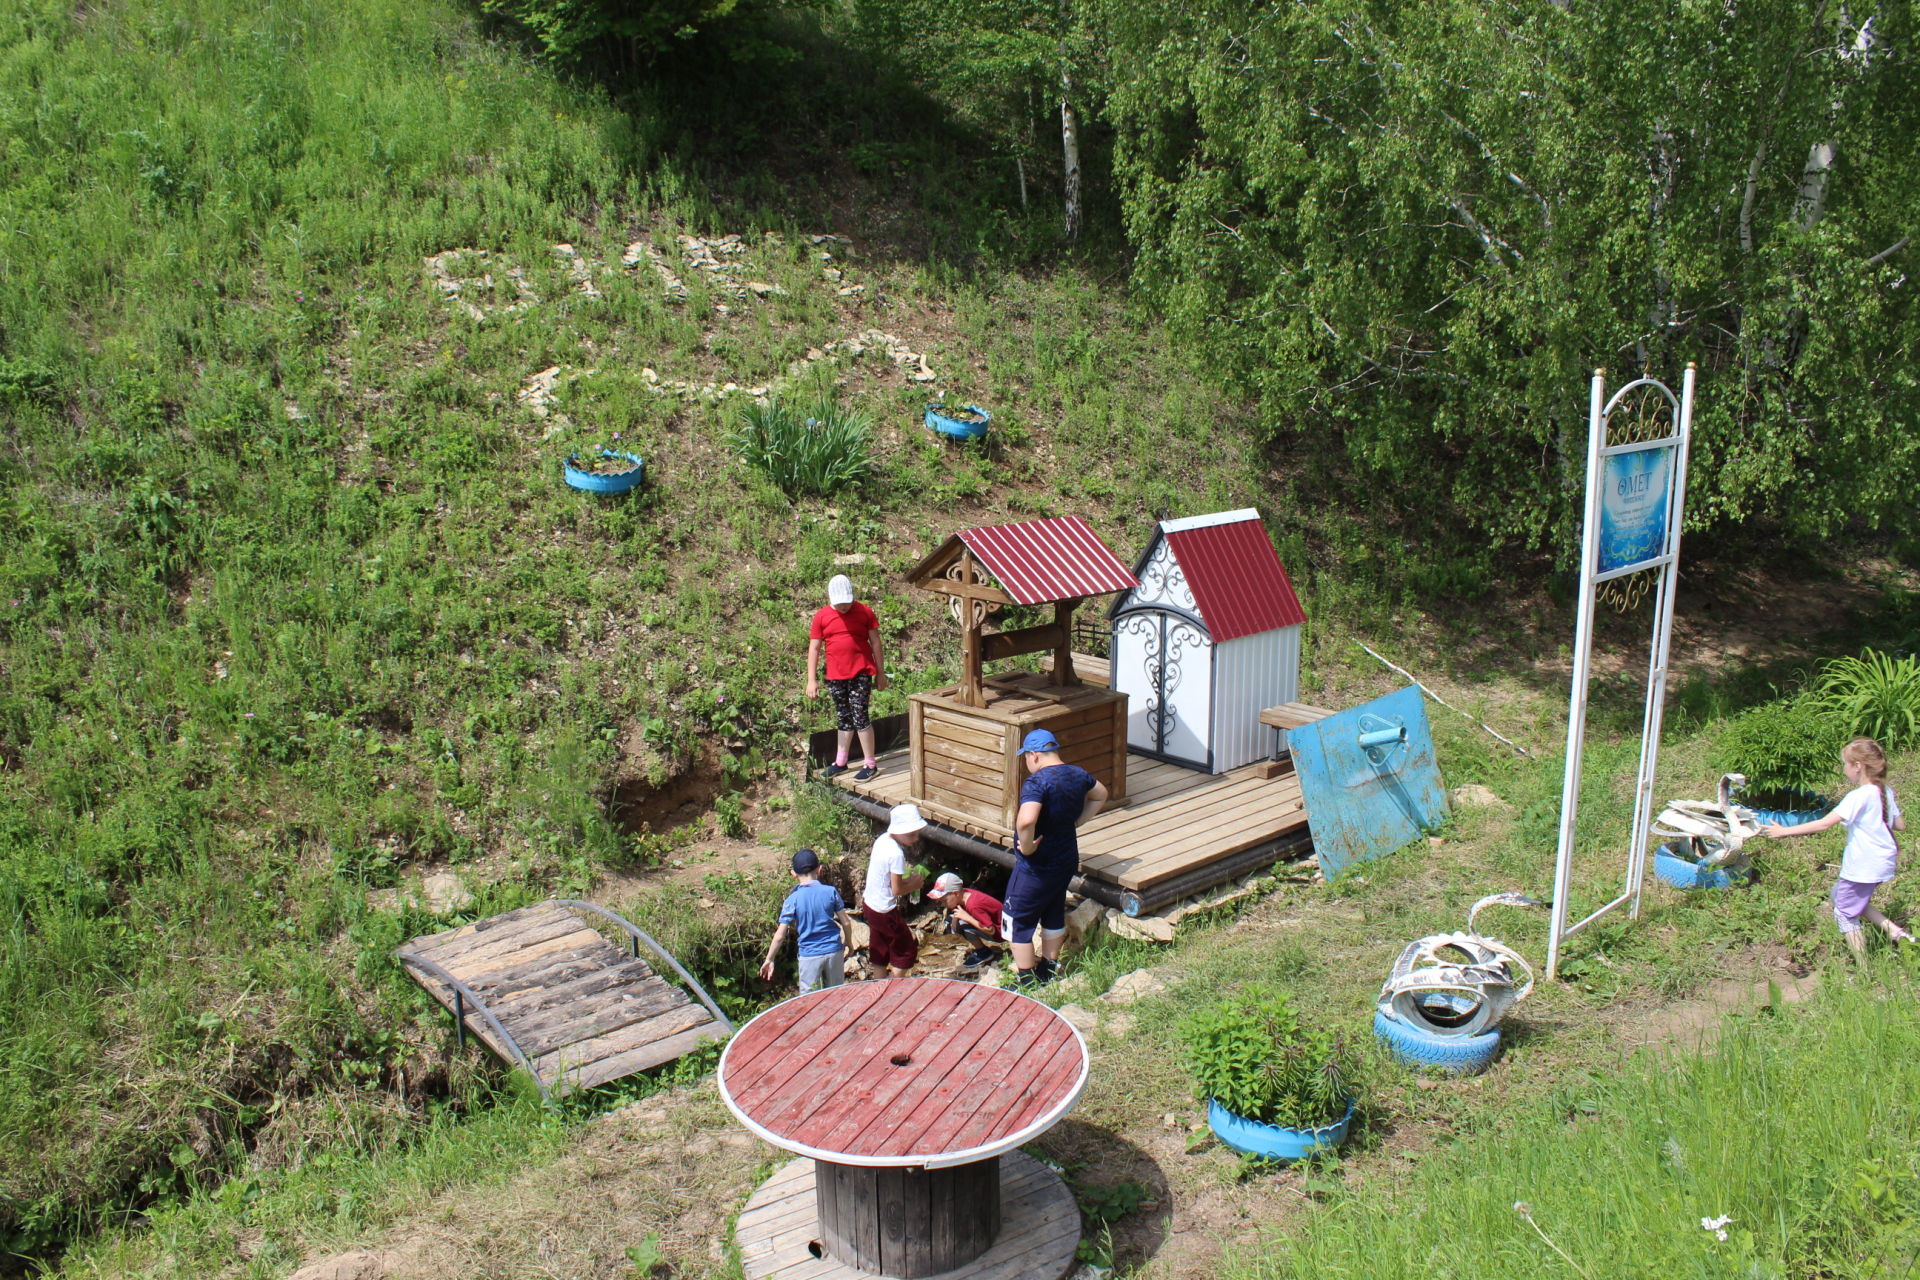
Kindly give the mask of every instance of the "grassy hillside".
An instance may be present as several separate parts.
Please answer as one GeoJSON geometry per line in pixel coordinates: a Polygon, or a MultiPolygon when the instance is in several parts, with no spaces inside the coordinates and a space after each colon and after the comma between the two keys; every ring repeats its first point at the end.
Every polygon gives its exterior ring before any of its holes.
{"type": "Polygon", "coordinates": [[[987,274],[962,287],[794,226],[710,204],[655,146],[662,117],[568,89],[436,3],[120,3],[95,9],[35,1],[0,18],[0,406],[7,515],[0,559],[0,928],[0,1237],[29,1257],[97,1219],[338,1145],[375,1146],[485,1098],[383,955],[430,919],[378,892],[428,864],[465,870],[484,912],[655,861],[680,839],[655,829],[668,809],[713,799],[734,824],[746,784],[786,774],[799,730],[819,717],[799,698],[805,620],[843,554],[885,619],[902,678],[879,708],[951,675],[955,642],[931,605],[891,595],[898,571],[959,522],[1081,510],[1127,547],[1156,511],[1259,499],[1227,409],[1089,280],[987,274]],[[877,419],[879,477],[860,491],[795,505],[737,464],[722,444],[735,403],[655,393],[656,381],[791,383],[793,395],[833,394],[877,419]],[[992,453],[945,450],[915,424],[928,393],[878,348],[832,349],[876,329],[925,357],[941,391],[993,405],[1004,428],[992,453]],[[649,485],[625,502],[582,497],[558,483],[567,451],[616,441],[648,456],[649,485]],[[681,233],[746,236],[739,275],[779,290],[734,295],[679,250],[681,233]],[[666,289],[635,243],[647,242],[685,283],[684,299],[666,289]],[[551,369],[552,403],[527,399],[551,369]]]}

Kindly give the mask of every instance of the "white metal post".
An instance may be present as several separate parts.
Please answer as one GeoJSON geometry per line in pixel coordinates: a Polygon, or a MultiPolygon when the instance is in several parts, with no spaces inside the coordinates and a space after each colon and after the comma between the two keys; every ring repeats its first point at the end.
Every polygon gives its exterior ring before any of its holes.
{"type": "Polygon", "coordinates": [[[1630,918],[1637,918],[1640,911],[1659,745],[1663,729],[1665,688],[1670,664],[1670,644],[1676,597],[1690,447],[1690,430],[1696,373],[1696,365],[1690,361],[1684,373],[1672,483],[1666,546],[1667,561],[1661,570],[1660,592],[1653,628],[1646,713],[1636,800],[1635,824],[1627,875],[1626,891],[1632,895],[1630,918]]]}
{"type": "Polygon", "coordinates": [[[1595,573],[1598,557],[1600,490],[1601,481],[1600,454],[1604,433],[1605,372],[1596,368],[1591,385],[1586,494],[1581,553],[1578,616],[1571,689],[1565,769],[1546,972],[1548,980],[1556,979],[1560,942],[1566,926],[1580,783],[1590,666],[1591,631],[1596,595],[1595,573]]]}

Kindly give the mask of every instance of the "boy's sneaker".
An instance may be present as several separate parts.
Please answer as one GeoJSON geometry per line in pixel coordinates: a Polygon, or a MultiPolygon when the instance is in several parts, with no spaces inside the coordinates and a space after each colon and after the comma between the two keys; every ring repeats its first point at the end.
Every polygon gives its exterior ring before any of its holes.
{"type": "Polygon", "coordinates": [[[1011,985],[1016,989],[1032,989],[1042,985],[1044,981],[1035,969],[1016,969],[1011,985]]]}
{"type": "Polygon", "coordinates": [[[1059,968],[1057,962],[1042,957],[1036,960],[1035,972],[1040,983],[1047,983],[1054,981],[1058,978],[1059,968]]]}
{"type": "Polygon", "coordinates": [[[869,781],[878,775],[877,765],[865,765],[854,774],[854,780],[862,782],[869,781]]]}
{"type": "Polygon", "coordinates": [[[963,957],[962,966],[965,971],[977,971],[996,960],[1000,953],[994,948],[977,948],[970,951],[963,957]]]}
{"type": "Polygon", "coordinates": [[[822,771],[822,777],[827,778],[832,778],[847,771],[848,765],[836,763],[825,767],[822,771]]]}

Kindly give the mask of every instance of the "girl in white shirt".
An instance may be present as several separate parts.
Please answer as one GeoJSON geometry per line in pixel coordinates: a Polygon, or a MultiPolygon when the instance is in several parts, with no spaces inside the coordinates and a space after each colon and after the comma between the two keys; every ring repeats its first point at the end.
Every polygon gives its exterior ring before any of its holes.
{"type": "Polygon", "coordinates": [[[1912,942],[1912,936],[1870,903],[1877,887],[1894,877],[1899,850],[1895,832],[1904,830],[1904,818],[1890,788],[1886,785],[1887,763],[1883,748],[1873,739],[1862,738],[1852,741],[1840,752],[1843,771],[1854,787],[1831,812],[1819,819],[1795,825],[1766,824],[1760,831],[1770,839],[1812,833],[1844,824],[1848,831],[1840,872],[1831,894],[1836,921],[1851,950],[1864,955],[1863,919],[1884,930],[1895,943],[1912,942]]]}

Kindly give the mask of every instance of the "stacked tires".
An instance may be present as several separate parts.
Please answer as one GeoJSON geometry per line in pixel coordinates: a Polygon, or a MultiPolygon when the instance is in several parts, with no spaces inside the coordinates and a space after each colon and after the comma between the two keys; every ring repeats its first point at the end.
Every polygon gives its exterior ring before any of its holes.
{"type": "Polygon", "coordinates": [[[1499,1027],[1476,1035],[1451,1035],[1440,1029],[1415,1026],[1377,1010],[1374,1020],[1374,1033],[1403,1063],[1416,1069],[1437,1071],[1460,1076],[1473,1076],[1488,1070],[1499,1054],[1502,1036],[1499,1027]]]}

